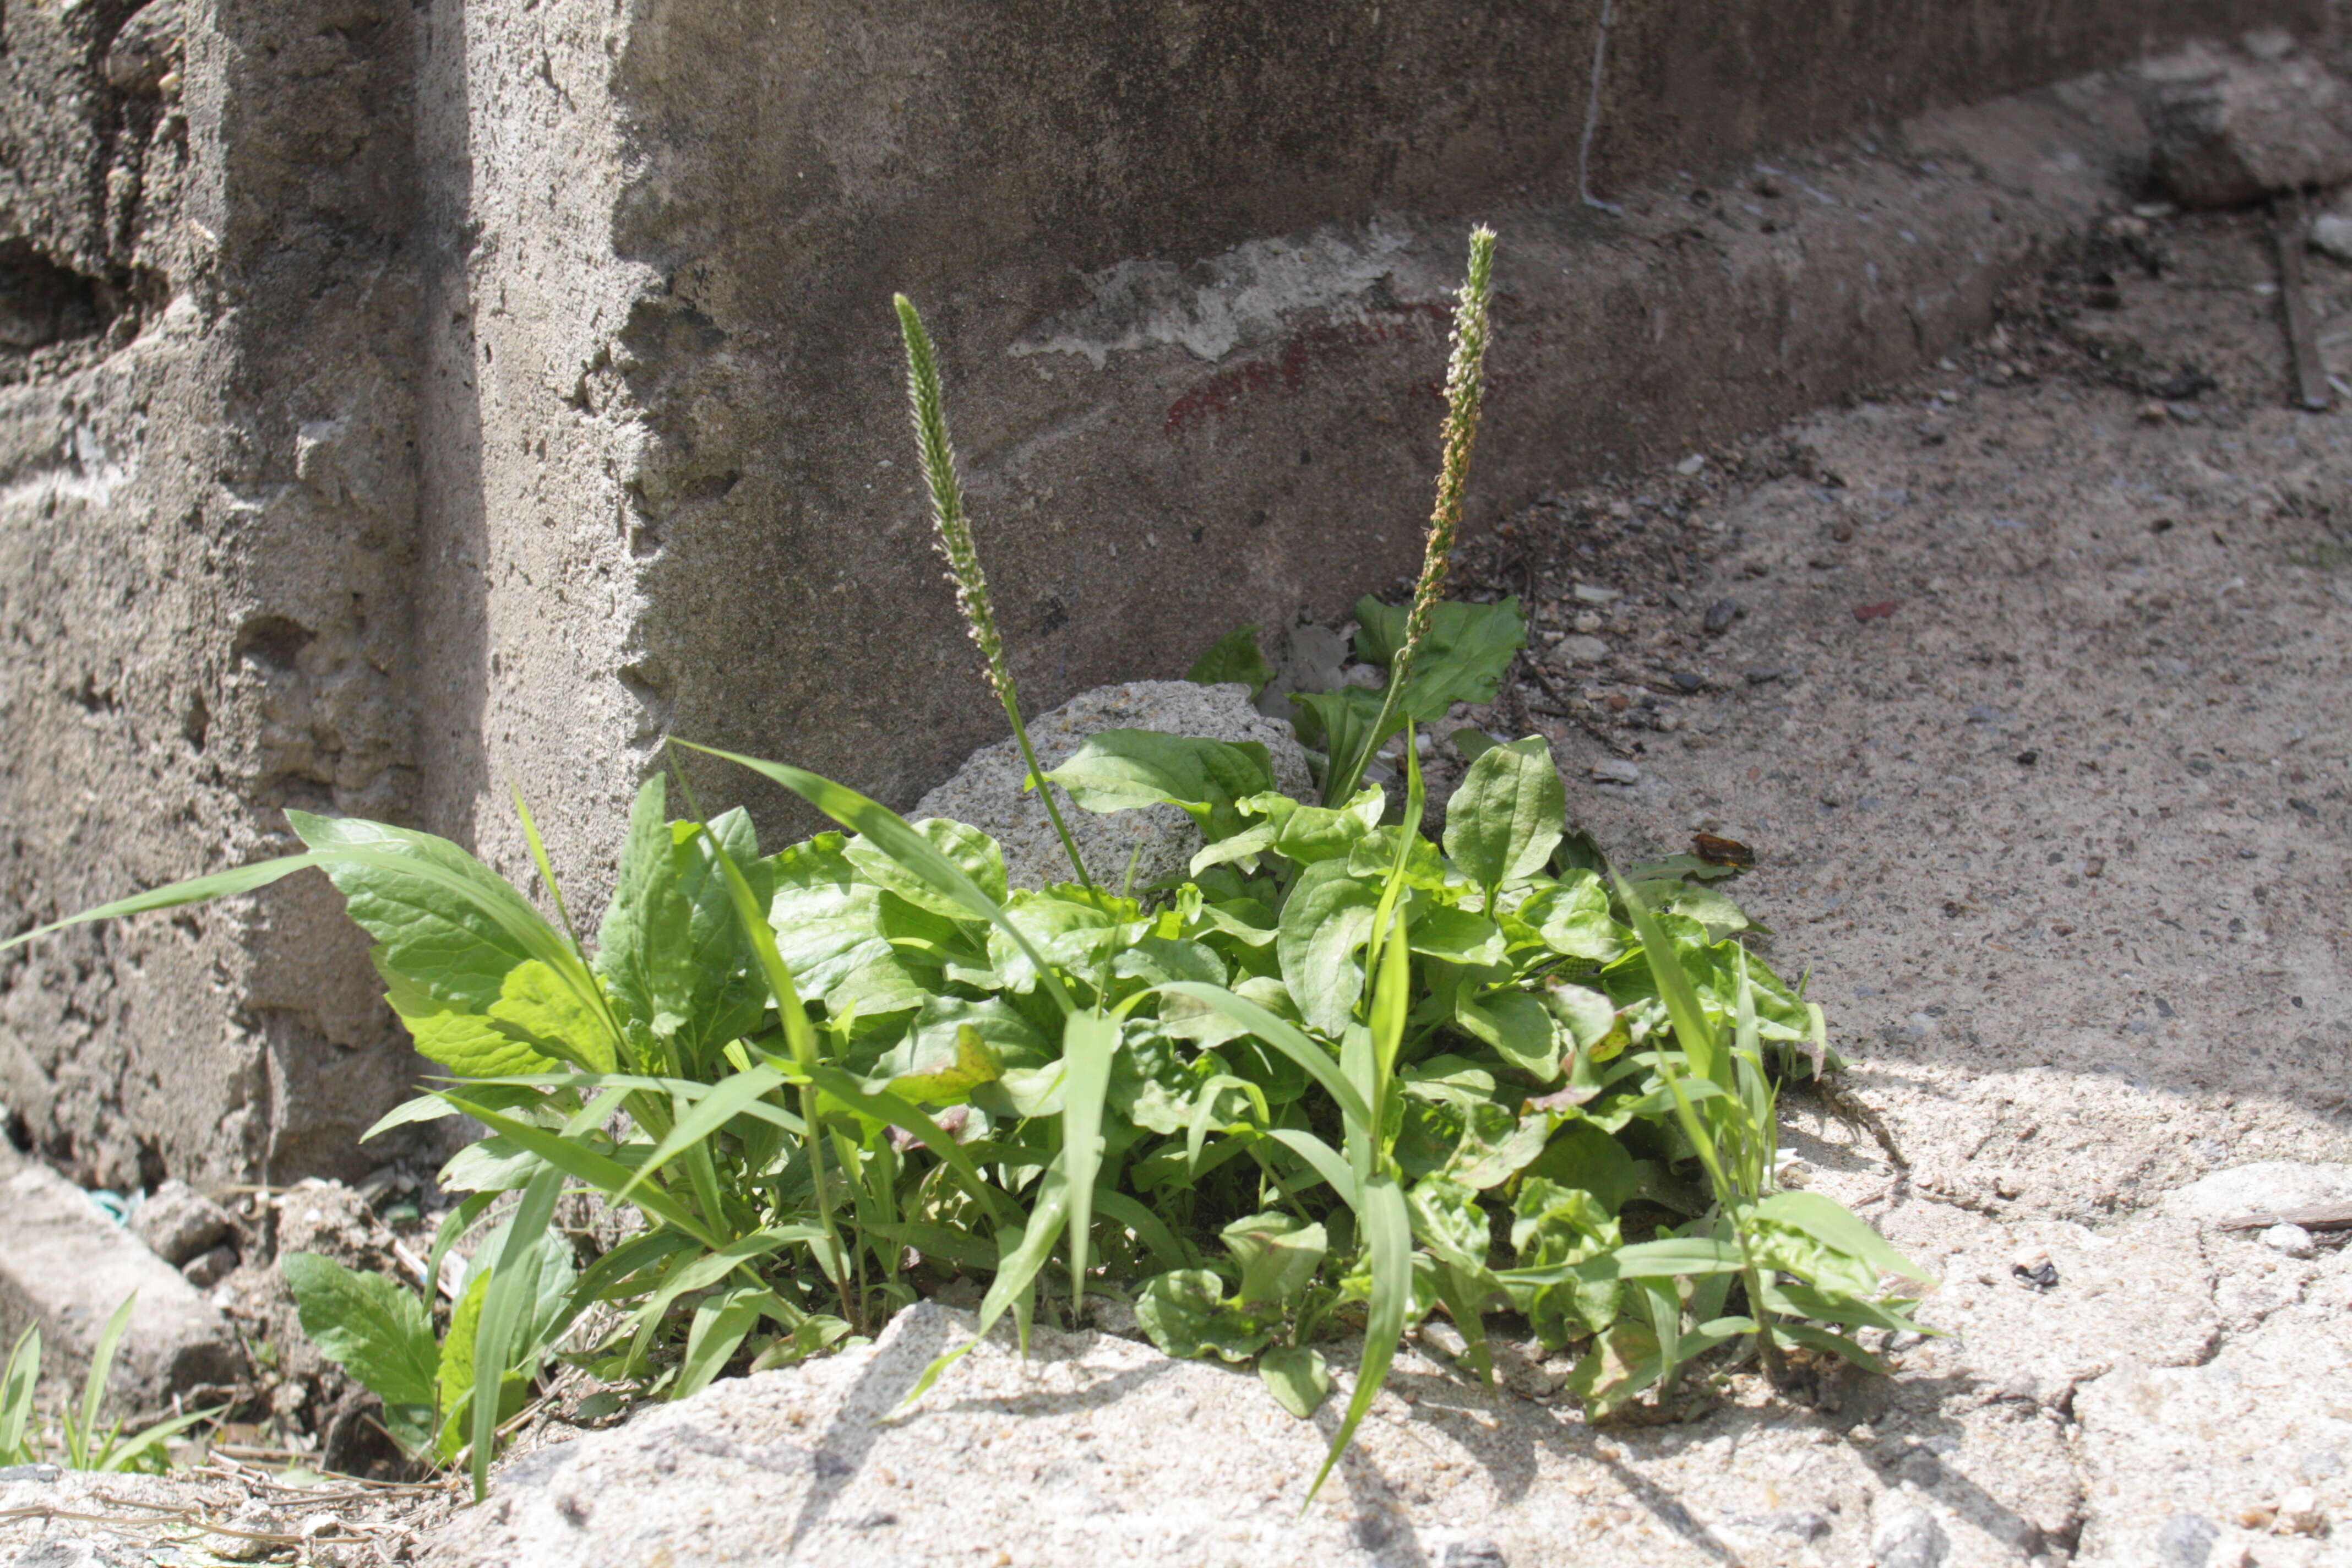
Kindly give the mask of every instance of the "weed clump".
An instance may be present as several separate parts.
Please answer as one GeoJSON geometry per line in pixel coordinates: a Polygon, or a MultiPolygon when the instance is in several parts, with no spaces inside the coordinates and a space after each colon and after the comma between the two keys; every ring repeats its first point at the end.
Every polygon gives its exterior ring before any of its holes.
{"type": "MultiPolygon", "coordinates": [[[[613,899],[592,946],[572,927],[526,810],[522,817],[558,925],[454,844],[396,826],[289,813],[306,852],[130,899],[76,918],[114,917],[246,891],[307,867],[324,870],[371,936],[390,1003],[444,1077],[377,1125],[462,1115],[488,1129],[441,1177],[471,1195],[445,1223],[431,1267],[510,1193],[445,1331],[403,1287],[289,1258],[307,1330],[371,1387],[412,1453],[468,1462],[478,1490],[503,1421],[553,1353],[643,1397],[691,1394],[731,1366],[778,1366],[877,1331],[891,1311],[956,1279],[984,1282],[979,1327],[1080,1314],[1089,1295],[1125,1300],[1167,1352],[1253,1363],[1277,1400],[1303,1417],[1332,1389],[1318,1343],[1360,1332],[1365,1351],[1323,1473],[1349,1444],[1408,1327],[1434,1312],[1452,1318],[1484,1371],[1487,1318],[1514,1313],[1547,1345],[1580,1352],[1570,1386],[1601,1416],[1750,1353],[1777,1376],[1800,1356],[1879,1365],[1864,1336],[1916,1327],[1885,1275],[1920,1275],[1859,1218],[1820,1194],[1774,1190],[1777,1086],[1828,1060],[1822,1014],[1740,945],[1749,922],[1712,881],[1727,870],[1684,857],[1619,874],[1566,825],[1564,790],[1546,742],[1531,735],[1478,755],[1432,841],[1412,731],[1458,700],[1487,698],[1525,635],[1515,603],[1468,606],[1441,597],[1480,405],[1494,236],[1479,230],[1456,310],[1444,457],[1423,569],[1409,606],[1363,605],[1359,652],[1389,670],[1386,686],[1299,698],[1300,737],[1320,753],[1318,800],[1278,792],[1265,748],[1132,730],[1104,731],[1042,776],[1029,746],[961,499],[931,344],[911,303],[898,301],[919,446],[942,552],[989,680],[1065,838],[1055,791],[1088,812],[1179,805],[1204,840],[1179,884],[1111,893],[1071,853],[1072,881],[1012,892],[997,844],[956,821],[909,822],[848,788],[790,765],[713,752],[799,794],[841,829],[766,852],[740,810],[709,818],[656,775],[636,797],[613,899]],[[561,1194],[583,1188],[637,1212],[645,1227],[582,1268],[550,1226],[561,1194]],[[1362,784],[1367,762],[1401,734],[1403,791],[1362,784]]],[[[1245,637],[1212,651],[1220,671],[1263,671],[1245,637]]]]}

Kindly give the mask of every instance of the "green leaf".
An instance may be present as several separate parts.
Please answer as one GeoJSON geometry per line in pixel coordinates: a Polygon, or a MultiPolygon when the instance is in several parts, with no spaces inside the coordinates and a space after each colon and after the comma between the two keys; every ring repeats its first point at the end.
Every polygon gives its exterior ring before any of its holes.
{"type": "MultiPolygon", "coordinates": [[[[618,1067],[612,1041],[600,1015],[548,964],[533,958],[516,964],[504,977],[499,996],[484,1010],[493,1028],[512,1042],[543,1059],[560,1059],[595,1072],[611,1072],[618,1067]]],[[[499,1076],[534,1068],[507,1068],[499,1076]]]]}
{"type": "Polygon", "coordinates": [[[1933,1276],[1889,1245],[1869,1224],[1831,1198],[1814,1192],[1785,1191],[1762,1198],[1750,1211],[1756,1217],[1771,1220],[1803,1232],[1835,1250],[1862,1260],[1880,1271],[1906,1277],[1924,1284],[1934,1284],[1933,1276]]]}
{"type": "Polygon", "coordinates": [[[1333,1383],[1323,1355],[1310,1347],[1286,1346],[1265,1351],[1258,1359],[1258,1375],[1279,1404],[1296,1418],[1308,1420],[1332,1391],[1333,1383]]]}
{"type": "Polygon", "coordinates": [[[32,1449],[26,1442],[25,1434],[33,1417],[33,1404],[39,1376],[42,1340],[37,1324],[26,1326],[14,1345],[5,1374],[0,1374],[0,1466],[30,1462],[34,1457],[32,1449]]]}
{"type": "Polygon", "coordinates": [[[866,880],[845,854],[846,839],[838,833],[825,833],[787,848],[766,862],[774,884],[768,914],[781,957],[806,994],[827,998],[851,975],[891,952],[880,928],[881,889],[866,880]]]}
{"type": "MultiPolygon", "coordinates": [[[[1515,596],[1488,605],[1444,600],[1434,606],[1430,631],[1418,650],[1403,699],[1404,717],[1416,724],[1430,722],[1457,701],[1479,706],[1493,701],[1502,676],[1525,641],[1525,622],[1515,596]]],[[[1360,659],[1390,667],[1402,640],[1410,606],[1388,606],[1368,596],[1355,606],[1360,626],[1355,647],[1360,659]]]]}
{"type": "MultiPolygon", "coordinates": [[[[910,825],[915,832],[991,900],[1001,904],[1007,896],[1007,872],[1001,847],[981,829],[946,818],[927,818],[910,825]]],[[[845,856],[865,879],[920,909],[958,921],[972,921],[976,914],[958,898],[933,888],[926,879],[907,868],[874,841],[862,836],[849,840],[845,856]]]]}
{"type": "Polygon", "coordinates": [[[1456,908],[1442,906],[1414,912],[1410,925],[1409,942],[1412,952],[1479,969],[1504,962],[1507,951],[1502,930],[1495,921],[1476,913],[1456,908]]]}
{"type": "Polygon", "coordinates": [[[1580,1189],[1589,1194],[1604,1213],[1615,1214],[1641,1186],[1642,1173],[1633,1159],[1615,1139],[1589,1122],[1578,1121],[1558,1129],[1538,1156],[1525,1170],[1529,1182],[1540,1178],[1564,1188],[1580,1189]]]}
{"type": "Polygon", "coordinates": [[[738,921],[713,846],[714,837],[751,879],[756,901],[765,906],[771,889],[751,821],[739,808],[714,819],[708,837],[693,821],[663,822],[663,780],[649,778],[636,799],[614,896],[603,922],[595,967],[631,1011],[659,1038],[677,1041],[686,1061],[698,1062],[724,1043],[758,1026],[764,999],[751,945],[738,921]]]}
{"type": "Polygon", "coordinates": [[[303,1331],[322,1354],[377,1395],[384,1407],[386,1428],[412,1457],[430,1447],[441,1356],[425,1306],[416,1294],[388,1277],[352,1270],[320,1255],[295,1251],[279,1258],[279,1270],[293,1295],[303,1331]]]}
{"type": "Polygon", "coordinates": [[[1236,1220],[1223,1228],[1220,1235],[1242,1271],[1236,1300],[1245,1309],[1281,1307],[1310,1285],[1329,1247],[1324,1227],[1282,1212],[1268,1212],[1236,1220]]]}
{"type": "Polygon", "coordinates": [[[1003,1071],[1003,1057],[972,1026],[966,1024],[956,1028],[948,1052],[939,1052],[935,1036],[925,1053],[908,1060],[905,1069],[891,1077],[887,1085],[890,1091],[918,1103],[950,1104],[967,1099],[975,1089],[1002,1078],[1003,1071]]]}
{"type": "Polygon", "coordinates": [[[1443,1177],[1432,1177],[1416,1184],[1406,1197],[1415,1241],[1442,1261],[1469,1272],[1483,1272],[1487,1268],[1488,1228],[1486,1214],[1473,1189],[1443,1177]]]}
{"type": "Polygon", "coordinates": [[[1234,803],[1274,788],[1270,757],[1262,743],[1218,742],[1139,730],[1111,730],[1088,737],[1075,754],[1045,775],[1082,807],[1099,814],[1171,804],[1184,809],[1211,842],[1228,836],[1244,826],[1234,803]]]}
{"type": "Polygon", "coordinates": [[[1138,1292],[1135,1311],[1139,1324],[1162,1353],[1180,1359],[1193,1359],[1213,1354],[1233,1363],[1247,1359],[1268,1342],[1279,1326],[1279,1316],[1259,1319],[1223,1301],[1219,1277],[1207,1269],[1187,1269],[1160,1274],[1148,1279],[1138,1292]]]}
{"type": "Polygon", "coordinates": [[[1452,861],[1482,888],[1492,889],[1526,879],[1542,869],[1564,834],[1565,794],[1547,742],[1538,735],[1485,751],[1472,765],[1448,805],[1444,849],[1452,861]]]}
{"type": "Polygon", "coordinates": [[[1553,1119],[1542,1113],[1515,1117],[1507,1108],[1489,1101],[1472,1107],[1458,1145],[1444,1173],[1462,1185],[1482,1191],[1500,1185],[1525,1168],[1544,1151],[1553,1119]]]}
{"type": "Polygon", "coordinates": [[[1308,1026],[1335,1036],[1350,1021],[1364,985],[1364,968],[1359,954],[1369,940],[1381,890],[1375,884],[1350,875],[1344,861],[1328,860],[1305,868],[1283,905],[1276,947],[1283,980],[1308,1026]]]}
{"type": "Polygon", "coordinates": [[[1412,1223],[1402,1192],[1391,1178],[1382,1175],[1363,1184],[1358,1210],[1371,1269],[1371,1286],[1362,1353],[1349,1403],[1307,1496],[1310,1502],[1346,1448],[1381,1386],[1404,1329],[1412,1297],[1413,1247],[1412,1223]]]}
{"type": "Polygon", "coordinates": [[[1538,889],[1512,912],[1546,946],[1563,955],[1605,963],[1614,962],[1627,952],[1629,933],[1611,917],[1607,890],[1597,875],[1587,871],[1572,871],[1559,883],[1538,889]]]}
{"type": "MultiPolygon", "coordinates": [[[[542,1295],[541,1271],[535,1253],[541,1244],[562,1189],[562,1172],[551,1165],[534,1178],[505,1226],[485,1294],[472,1349],[477,1384],[488,1368],[503,1385],[508,1370],[520,1358],[531,1363],[520,1370],[527,1376],[536,1373],[538,1347],[530,1343],[525,1331],[542,1295]]],[[[478,1391],[471,1408],[471,1474],[476,1501],[485,1496],[502,1400],[482,1401],[478,1391]]],[[[569,1277],[559,1298],[569,1294],[569,1277]]]]}
{"type": "Polygon", "coordinates": [[[1542,1083],[1550,1083],[1561,1076],[1561,1033],[1541,1001],[1528,993],[1507,988],[1477,997],[1465,986],[1455,997],[1455,1022],[1466,1032],[1493,1047],[1507,1062],[1542,1083]]]}
{"type": "Polygon", "coordinates": [[[1062,1056],[1068,1070],[1063,1115],[1063,1148],[1059,1162],[1069,1187],[1070,1258],[1073,1308],[1083,1299],[1096,1179],[1101,1164],[1103,1111],[1113,1064],[1119,1048],[1121,1027],[1118,1020],[1091,1013],[1073,1013],[1066,1021],[1062,1056]]]}
{"type": "Polygon", "coordinates": [[[456,845],[430,835],[354,818],[330,819],[290,810],[287,817],[299,837],[316,852],[332,883],[344,894],[348,915],[383,945],[383,964],[403,974],[437,998],[485,1012],[499,998],[506,976],[517,964],[535,957],[546,959],[568,951],[562,940],[514,889],[456,845]]]}
{"type": "Polygon", "coordinates": [[[314,853],[280,858],[192,879],[102,904],[16,935],[0,944],[0,953],[73,925],[180,907],[257,890],[303,868],[325,864],[324,858],[314,853]]]}
{"type": "Polygon", "coordinates": [[[1256,626],[1242,626],[1220,638],[1188,670],[1186,679],[1206,685],[1242,683],[1249,687],[1251,698],[1255,700],[1274,677],[1274,670],[1266,664],[1256,643],[1256,626]]]}
{"type": "Polygon", "coordinates": [[[1343,1115],[1367,1126],[1370,1121],[1370,1108],[1356,1087],[1348,1080],[1328,1049],[1267,1010],[1224,988],[1192,983],[1175,983],[1162,988],[1164,993],[1195,1001],[1235,1021],[1257,1038],[1286,1057],[1308,1072],[1337,1101],[1343,1115]]]}
{"type": "MultiPolygon", "coordinates": [[[[793,792],[833,819],[866,837],[897,863],[971,913],[994,923],[1025,947],[1027,940],[1011,926],[1003,906],[904,819],[857,792],[801,769],[684,742],[675,743],[738,763],[793,792]]],[[[1058,1009],[1066,1015],[1075,1010],[1075,1003],[1054,973],[1044,972],[1043,982],[1058,1009]]],[[[1044,961],[1033,952],[1028,954],[1036,969],[1045,971],[1044,961]]]]}
{"type": "MultiPolygon", "coordinates": [[[[1359,687],[1347,687],[1323,693],[1291,693],[1288,698],[1295,710],[1294,725],[1301,744],[1332,758],[1348,757],[1364,750],[1382,707],[1382,694],[1359,687]]],[[[1325,805],[1339,804],[1326,798],[1325,805]]]]}

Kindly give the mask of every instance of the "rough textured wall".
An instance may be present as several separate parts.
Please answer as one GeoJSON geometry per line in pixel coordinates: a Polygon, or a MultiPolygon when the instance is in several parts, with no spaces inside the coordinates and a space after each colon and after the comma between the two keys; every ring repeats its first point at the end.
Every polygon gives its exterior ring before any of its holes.
{"type": "MultiPolygon", "coordinates": [[[[1620,1],[1594,98],[1600,4],[966,0],[21,0],[0,10],[0,921],[16,930],[86,903],[283,847],[282,806],[381,815],[452,833],[520,874],[507,789],[530,798],[580,910],[600,903],[627,795],[671,732],[793,758],[906,805],[995,729],[934,566],[908,455],[888,293],[914,292],[939,333],[984,546],[1032,705],[1115,678],[1170,675],[1232,623],[1329,612],[1410,564],[1433,454],[1445,300],[1472,217],[1504,228],[1502,343],[1474,510],[1738,427],[1902,366],[1982,318],[1990,281],[2064,231],[2095,182],[2041,174],[2030,144],[1991,174],[1930,170],[1927,131],[1836,189],[1842,218],[1759,232],[1720,192],[1702,213],[1682,181],[1721,183],[1764,150],[1827,140],[2263,20],[2324,32],[2325,0],[1620,1]],[[1905,245],[1900,213],[1949,235],[1990,195],[2034,214],[1966,256],[1905,245]],[[1589,110],[1591,186],[1622,214],[1579,199],[1589,110]]],[[[332,898],[314,877],[237,905],[70,935],[0,961],[0,1092],[13,1130],[86,1178],[128,1186],[162,1173],[296,1175],[368,1163],[351,1142],[415,1068],[332,898]]],[[[2109,139],[2113,106],[2048,102],[2016,121],[2017,135],[2109,139]]],[[[772,832],[807,818],[752,793],[772,832]]],[[[706,770],[715,805],[743,781],[706,770]]]]}

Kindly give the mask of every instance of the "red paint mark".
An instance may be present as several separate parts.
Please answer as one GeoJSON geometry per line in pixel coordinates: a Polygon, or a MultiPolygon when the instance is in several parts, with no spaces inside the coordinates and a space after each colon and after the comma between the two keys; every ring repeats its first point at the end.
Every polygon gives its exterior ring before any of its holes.
{"type": "Polygon", "coordinates": [[[1304,390],[1310,368],[1318,362],[1397,340],[1425,340],[1424,320],[1450,324],[1452,309],[1441,301],[1390,308],[1377,316],[1351,322],[1308,327],[1292,336],[1277,358],[1247,361],[1192,386],[1169,406],[1163,428],[1173,438],[1189,427],[1232,411],[1236,405],[1256,395],[1278,390],[1292,395],[1304,390]]]}
{"type": "Polygon", "coordinates": [[[1887,618],[1895,615],[1903,604],[1902,600],[1892,600],[1880,603],[1856,605],[1853,610],[1853,616],[1859,622],[1887,618]]]}

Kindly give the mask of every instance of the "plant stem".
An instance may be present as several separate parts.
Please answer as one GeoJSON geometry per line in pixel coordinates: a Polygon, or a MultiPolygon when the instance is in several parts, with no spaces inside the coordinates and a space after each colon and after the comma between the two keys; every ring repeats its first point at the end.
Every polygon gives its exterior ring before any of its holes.
{"type": "Polygon", "coordinates": [[[1362,773],[1400,709],[1415,654],[1427,635],[1444,587],[1459,525],[1469,466],[1483,403],[1485,355],[1490,337],[1489,296],[1496,235],[1483,225],[1472,231],[1467,274],[1457,298],[1446,386],[1447,415],[1443,428],[1443,454],[1434,505],[1425,541],[1424,557],[1402,644],[1392,658],[1384,699],[1377,718],[1350,758],[1331,757],[1324,796],[1326,805],[1342,803],[1356,790],[1362,773]]]}
{"type": "Polygon", "coordinates": [[[930,496],[938,545],[949,566],[948,576],[971,637],[983,655],[985,676],[1008,717],[1028,773],[1028,784],[1037,789],[1079,881],[1091,892],[1095,888],[1037,761],[1022,714],[961,491],[933,345],[912,302],[903,294],[893,297],[908,359],[909,397],[923,475],[930,496]]]}

